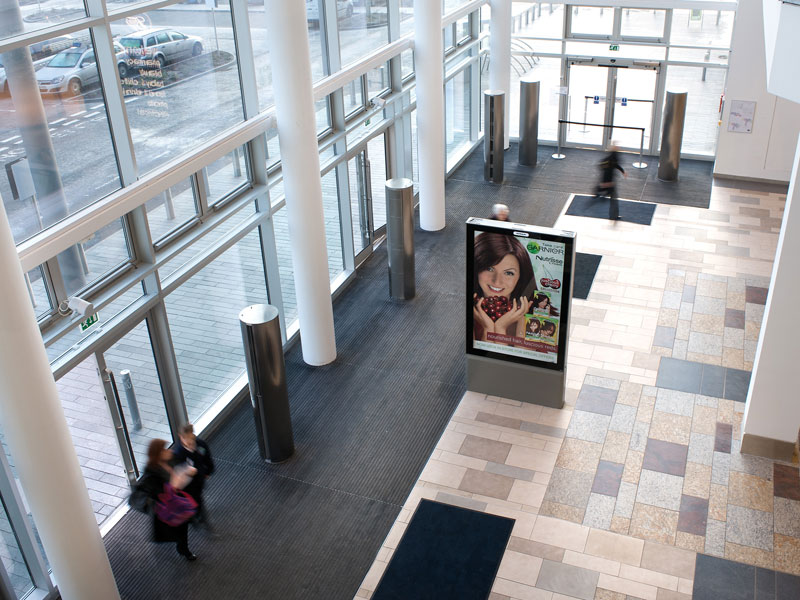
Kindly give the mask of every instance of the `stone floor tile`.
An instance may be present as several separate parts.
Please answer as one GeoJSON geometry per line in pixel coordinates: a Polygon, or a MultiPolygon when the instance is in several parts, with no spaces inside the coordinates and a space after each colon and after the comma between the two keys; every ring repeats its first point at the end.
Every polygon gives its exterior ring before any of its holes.
{"type": "Polygon", "coordinates": [[[571,551],[566,551],[562,562],[566,564],[583,568],[616,576],[620,570],[620,564],[619,562],[598,557],[583,553],[578,553],[571,551]]]}
{"type": "Polygon", "coordinates": [[[726,327],[723,336],[723,355],[724,353],[724,348],[743,349],[744,345],[744,329],[739,329],[726,327]]]}
{"type": "Polygon", "coordinates": [[[725,521],[727,518],[727,500],[728,490],[727,486],[712,483],[711,485],[709,499],[709,517],[721,521],[725,521]]]}
{"type": "Polygon", "coordinates": [[[709,466],[696,463],[687,462],[684,480],[683,494],[708,499],[710,494],[711,474],[711,469],[709,466]]]}
{"type": "Polygon", "coordinates": [[[677,531],[677,524],[679,515],[677,510],[670,510],[637,502],[635,505],[631,521],[630,535],[643,539],[656,541],[665,544],[673,545],[677,531]]]}
{"type": "Polygon", "coordinates": [[[722,315],[726,306],[726,300],[719,298],[714,298],[706,296],[697,296],[693,305],[693,312],[708,315],[722,315]]]}
{"type": "Polygon", "coordinates": [[[543,560],[541,558],[507,549],[503,556],[497,573],[497,577],[535,587],[543,560]]]}
{"type": "Polygon", "coordinates": [[[500,415],[484,412],[478,412],[474,420],[480,422],[491,424],[518,430],[522,421],[521,419],[508,417],[500,415]]]}
{"type": "Polygon", "coordinates": [[[614,515],[612,518],[611,524],[609,530],[618,534],[627,535],[629,531],[630,523],[630,518],[626,518],[614,515]]]}
{"type": "Polygon", "coordinates": [[[682,302],[689,303],[693,303],[696,297],[697,289],[697,285],[692,285],[684,284],[682,291],[682,302]]]}
{"type": "Polygon", "coordinates": [[[554,561],[561,562],[564,556],[565,552],[564,548],[549,545],[527,539],[520,538],[512,535],[507,546],[507,549],[554,561]]]}
{"type": "Polygon", "coordinates": [[[488,600],[511,600],[511,598],[512,597],[501,594],[495,592],[491,592],[488,598],[488,600]]]}
{"type": "Polygon", "coordinates": [[[766,301],[768,290],[767,288],[760,287],[746,286],[745,293],[746,302],[749,303],[764,305],[766,301]]]}
{"type": "Polygon", "coordinates": [[[776,533],[774,537],[774,567],[776,570],[796,575],[800,575],[800,539],[783,535],[776,533]]]}
{"type": "Polygon", "coordinates": [[[636,418],[637,421],[645,423],[650,423],[654,409],[656,400],[655,397],[643,396],[640,400],[638,407],[636,418]]]}
{"type": "Polygon", "coordinates": [[[716,423],[715,440],[715,446],[714,448],[715,452],[721,452],[730,454],[732,437],[732,425],[727,423],[721,423],[716,423]]]}
{"type": "Polygon", "coordinates": [[[682,477],[685,473],[688,451],[689,446],[648,438],[644,456],[643,467],[645,469],[682,477]]]}
{"type": "Polygon", "coordinates": [[[589,473],[584,473],[558,467],[555,467],[551,476],[551,479],[544,497],[544,501],[555,502],[582,509],[586,508],[593,481],[593,475],[589,473]]]}
{"type": "Polygon", "coordinates": [[[726,328],[734,328],[744,330],[745,322],[745,316],[744,311],[730,308],[725,308],[724,324],[726,328]]]}
{"type": "Polygon", "coordinates": [[[688,461],[709,466],[713,465],[714,445],[715,436],[695,433],[691,433],[687,458],[688,461]]]}
{"type": "Polygon", "coordinates": [[[636,407],[639,403],[639,399],[642,391],[642,385],[637,383],[622,381],[620,385],[617,398],[617,403],[636,407]]]}
{"type": "Polygon", "coordinates": [[[659,312],[657,326],[676,327],[678,319],[678,309],[674,309],[666,308],[662,307],[659,312]]]}
{"type": "Polygon", "coordinates": [[[760,549],[771,552],[773,548],[773,514],[729,504],[727,509],[726,528],[726,542],[760,549]]]}
{"type": "Polygon", "coordinates": [[[492,589],[492,593],[515,600],[552,600],[552,595],[548,592],[523,584],[511,581],[503,578],[497,577],[494,582],[492,589]]]}
{"type": "Polygon", "coordinates": [[[702,535],[697,535],[678,530],[675,542],[676,547],[696,552],[703,552],[705,547],[705,529],[702,535]]]}
{"type": "Polygon", "coordinates": [[[544,473],[551,473],[557,458],[557,453],[540,450],[532,450],[523,446],[513,445],[505,460],[505,464],[516,467],[544,473]]]}
{"type": "Polygon", "coordinates": [[[716,407],[710,407],[701,405],[696,403],[694,407],[691,428],[691,432],[714,436],[716,433],[716,407]]]}
{"type": "Polygon", "coordinates": [[[513,484],[510,492],[507,497],[507,501],[535,507],[539,507],[541,505],[547,486],[532,482],[516,480],[513,484]]]}
{"type": "Polygon", "coordinates": [[[735,348],[723,347],[722,366],[731,368],[740,369],[744,368],[744,350],[735,348]]]}
{"type": "Polygon", "coordinates": [[[716,520],[709,518],[707,525],[705,548],[705,554],[719,557],[723,557],[725,553],[725,540],[726,526],[725,522],[716,520]]]}
{"type": "Polygon", "coordinates": [[[640,565],[645,542],[641,540],[618,534],[597,529],[593,529],[589,532],[584,553],[625,564],[636,566],[640,565]]]}
{"type": "Polygon", "coordinates": [[[642,468],[644,453],[639,451],[629,450],[627,455],[622,477],[623,481],[638,485],[642,468]]]}
{"type": "Polygon", "coordinates": [[[599,574],[595,571],[556,562],[544,560],[540,569],[536,587],[583,600],[594,600],[599,574]]]}
{"type": "Polygon", "coordinates": [[[636,498],[636,503],[651,505],[675,511],[680,509],[683,484],[683,478],[665,473],[648,470],[645,466],[641,473],[636,498]]]}
{"type": "Polygon", "coordinates": [[[620,486],[624,465],[619,463],[616,463],[600,460],[595,475],[591,492],[616,497],[620,486]]]}
{"type": "Polygon", "coordinates": [[[773,480],[775,496],[795,500],[800,500],[800,472],[797,467],[774,463],[773,480]]]}
{"type": "Polygon", "coordinates": [[[463,491],[504,500],[507,499],[515,482],[512,478],[482,471],[473,470],[468,468],[458,488],[463,491]]]}
{"type": "MultiPolygon", "coordinates": [[[[716,410],[718,406],[718,398],[706,396],[698,393],[695,397],[695,405],[714,408],[715,412],[714,423],[716,423],[716,410]]],[[[713,435],[714,431],[712,427],[712,431],[711,435],[713,435]]]]}
{"type": "Polygon", "coordinates": [[[613,414],[614,406],[616,402],[617,390],[591,385],[584,384],[582,387],[576,402],[576,409],[578,410],[610,416],[613,414]]]}
{"type": "Polygon", "coordinates": [[[682,302],[680,308],[678,312],[678,320],[690,321],[692,317],[693,313],[694,303],[682,302]]]}
{"type": "Polygon", "coordinates": [[[466,468],[460,466],[444,463],[433,459],[429,461],[420,475],[420,480],[456,489],[458,488],[467,470],[466,468]]]}
{"type": "Polygon", "coordinates": [[[688,342],[689,336],[691,329],[691,321],[679,319],[677,327],[675,328],[675,332],[673,341],[671,347],[674,345],[674,341],[675,339],[684,341],[688,342]]]}
{"type": "Polygon", "coordinates": [[[536,474],[536,471],[520,468],[498,463],[488,462],[484,470],[488,472],[513,478],[513,479],[525,481],[533,481],[536,474]]]}
{"type": "Polygon", "coordinates": [[[629,446],[630,449],[637,451],[644,452],[646,448],[650,426],[649,422],[639,421],[637,420],[634,425],[629,446]]]}
{"type": "Polygon", "coordinates": [[[483,460],[499,463],[504,463],[512,446],[511,444],[488,439],[467,434],[458,452],[460,454],[483,460]]]}
{"type": "Polygon", "coordinates": [[[730,454],[714,452],[712,466],[712,483],[724,485],[728,485],[729,476],[730,454]]]}
{"type": "Polygon", "coordinates": [[[607,530],[610,529],[616,498],[612,496],[596,493],[591,493],[584,516],[583,524],[590,527],[607,530]]]}
{"type": "Polygon", "coordinates": [[[678,524],[678,531],[692,534],[700,536],[705,534],[707,526],[708,510],[708,500],[692,496],[682,495],[681,500],[678,524]]]}
{"type": "Polygon", "coordinates": [[[687,352],[721,357],[723,345],[723,336],[719,335],[709,334],[691,331],[689,336],[687,352]]]}
{"type": "Polygon", "coordinates": [[[653,345],[663,347],[672,348],[676,335],[676,328],[674,327],[657,326],[654,334],[653,345]]]}
{"type": "Polygon", "coordinates": [[[725,558],[734,561],[768,569],[774,569],[774,555],[772,551],[767,551],[752,547],[737,544],[727,541],[725,549],[725,558]]]}
{"type": "Polygon", "coordinates": [[[682,360],[665,357],[661,359],[658,373],[656,386],[660,388],[666,388],[672,390],[680,390],[686,392],[697,393],[700,388],[702,372],[702,365],[682,360]]]}
{"type": "Polygon", "coordinates": [[[749,388],[750,380],[750,372],[746,370],[730,369],[726,370],[724,398],[740,402],[745,402],[749,388]]]}
{"type": "Polygon", "coordinates": [[[630,434],[633,429],[637,412],[637,408],[621,404],[617,404],[614,408],[611,420],[609,426],[609,430],[630,434]]]}
{"type": "Polygon", "coordinates": [[[629,434],[611,430],[607,433],[600,457],[603,460],[624,464],[626,459],[631,437],[629,434]]]}
{"type": "Polygon", "coordinates": [[[540,515],[537,519],[531,536],[531,540],[550,545],[578,552],[583,552],[586,544],[590,529],[584,526],[567,522],[557,519],[540,515]]]}
{"type": "Polygon", "coordinates": [[[611,420],[611,416],[577,410],[577,408],[573,413],[567,432],[566,436],[602,444],[604,442],[606,433],[611,420]]]}
{"type": "Polygon", "coordinates": [[[677,591],[679,582],[679,577],[651,570],[624,564],[621,566],[619,576],[622,578],[654,586],[658,588],[677,591]]]}
{"type": "Polygon", "coordinates": [[[669,291],[665,291],[662,296],[662,307],[669,309],[678,309],[681,303],[682,293],[678,292],[669,291]]]}
{"type": "Polygon", "coordinates": [[[700,387],[699,383],[695,392],[688,392],[670,389],[659,389],[655,405],[655,409],[661,411],[689,417],[693,416],[694,400],[694,394],[699,392],[700,387]]]}
{"type": "Polygon", "coordinates": [[[765,479],[772,480],[774,476],[774,463],[771,459],[737,452],[732,452],[730,462],[730,470],[750,474],[765,479]]]}
{"type": "Polygon", "coordinates": [[[566,432],[565,428],[526,421],[523,420],[520,425],[520,429],[527,432],[539,434],[555,438],[563,438],[566,432]]]}
{"type": "Polygon", "coordinates": [[[545,516],[552,517],[579,524],[582,524],[585,513],[585,508],[580,508],[550,501],[544,500],[539,509],[539,514],[545,516]]]}
{"type": "Polygon", "coordinates": [[[774,497],[774,520],[775,532],[787,536],[792,536],[796,538],[800,538],[800,501],[779,497],[774,497]]]}
{"type": "Polygon", "coordinates": [[[440,491],[437,494],[435,499],[440,502],[482,512],[486,510],[488,504],[474,499],[440,491]]]}
{"type": "Polygon", "coordinates": [[[636,484],[621,481],[617,497],[617,501],[614,510],[614,515],[630,519],[633,509],[638,488],[636,484]]]}
{"type": "Polygon", "coordinates": [[[610,390],[618,391],[621,385],[621,381],[612,377],[604,377],[596,375],[585,375],[583,383],[583,387],[587,386],[591,386],[603,388],[610,390]]]}
{"type": "Polygon", "coordinates": [[[654,412],[649,431],[648,437],[663,441],[671,442],[688,446],[690,439],[690,432],[692,419],[689,417],[667,413],[656,410],[654,412]]]}
{"type": "Polygon", "coordinates": [[[767,512],[773,512],[773,487],[772,482],[753,475],[733,471],[729,473],[728,490],[728,503],[767,512]]]}
{"type": "Polygon", "coordinates": [[[556,461],[555,466],[593,474],[596,470],[604,446],[593,442],[567,437],[562,444],[561,448],[556,461]]]}
{"type": "Polygon", "coordinates": [[[712,315],[696,313],[692,316],[691,323],[691,331],[694,332],[715,335],[722,335],[724,328],[724,318],[720,315],[712,315]]]}
{"type": "Polygon", "coordinates": [[[700,393],[704,395],[718,398],[723,396],[724,391],[725,369],[715,364],[719,362],[718,357],[709,357],[707,360],[706,355],[701,355],[699,361],[707,364],[703,364],[703,372],[700,393]]]}

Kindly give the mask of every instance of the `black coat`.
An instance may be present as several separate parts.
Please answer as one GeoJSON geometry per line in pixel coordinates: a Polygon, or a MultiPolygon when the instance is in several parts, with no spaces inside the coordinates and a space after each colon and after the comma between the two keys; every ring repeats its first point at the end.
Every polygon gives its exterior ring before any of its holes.
{"type": "Polygon", "coordinates": [[[612,150],[608,155],[600,164],[601,168],[601,182],[606,183],[610,183],[614,181],[614,170],[618,170],[624,174],[625,172],[623,168],[618,161],[618,156],[616,152],[612,150]]]}
{"type": "MultiPolygon", "coordinates": [[[[159,494],[163,492],[165,484],[170,481],[170,475],[167,470],[159,466],[156,467],[146,466],[143,476],[139,483],[140,488],[145,490],[152,501],[152,506],[154,506],[159,494]]],[[[171,526],[165,523],[158,518],[153,509],[152,513],[153,519],[153,527],[152,538],[154,542],[176,542],[185,545],[187,536],[188,526],[188,522],[178,526],[171,526]]]]}
{"type": "Polygon", "coordinates": [[[213,474],[215,468],[209,445],[203,440],[196,437],[196,448],[194,452],[188,450],[182,444],[178,443],[173,450],[173,456],[172,465],[177,466],[186,463],[196,468],[196,472],[189,484],[182,488],[200,504],[202,493],[206,478],[213,474]]]}

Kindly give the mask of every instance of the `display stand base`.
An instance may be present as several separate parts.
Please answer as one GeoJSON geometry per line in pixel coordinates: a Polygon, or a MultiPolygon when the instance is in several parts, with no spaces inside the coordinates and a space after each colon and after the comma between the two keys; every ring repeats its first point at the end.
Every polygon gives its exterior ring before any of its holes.
{"type": "Polygon", "coordinates": [[[467,390],[475,392],[559,409],[564,406],[566,385],[565,372],[509,362],[497,359],[471,355],[467,354],[467,390]]]}

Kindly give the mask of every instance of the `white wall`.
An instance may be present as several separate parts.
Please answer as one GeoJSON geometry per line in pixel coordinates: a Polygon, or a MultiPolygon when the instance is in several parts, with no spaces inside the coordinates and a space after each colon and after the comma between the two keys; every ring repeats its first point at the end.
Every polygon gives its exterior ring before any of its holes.
{"type": "Polygon", "coordinates": [[[800,182],[798,178],[800,167],[800,152],[798,150],[794,163],[772,275],[772,284],[769,291],[754,364],[751,384],[746,405],[743,428],[745,434],[787,442],[795,442],[800,424],[800,403],[797,391],[797,364],[798,322],[797,301],[800,296],[800,279],[797,275],[800,270],[800,182]]]}
{"type": "MultiPolygon", "coordinates": [[[[725,104],[714,171],[714,175],[789,182],[800,128],[800,105],[767,93],[767,71],[762,0],[740,0],[731,47],[730,69],[728,74],[725,104]],[[732,100],[756,101],[756,108],[752,133],[738,133],[726,131],[732,100]]],[[[763,0],[770,3],[777,0],[763,0]]]]}

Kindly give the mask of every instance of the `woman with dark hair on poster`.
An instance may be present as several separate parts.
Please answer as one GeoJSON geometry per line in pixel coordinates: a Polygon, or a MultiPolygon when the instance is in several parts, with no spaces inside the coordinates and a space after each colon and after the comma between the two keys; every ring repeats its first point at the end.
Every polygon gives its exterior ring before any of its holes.
{"type": "Polygon", "coordinates": [[[473,313],[474,321],[473,336],[475,340],[488,341],[488,333],[495,333],[523,338],[525,329],[525,314],[532,308],[528,297],[536,288],[533,269],[527,252],[520,242],[510,234],[484,232],[476,236],[474,244],[473,283],[473,313]]]}
{"type": "Polygon", "coordinates": [[[533,301],[533,309],[534,313],[547,314],[551,316],[558,316],[558,310],[553,306],[550,297],[545,293],[539,292],[535,294],[533,301]]]}

